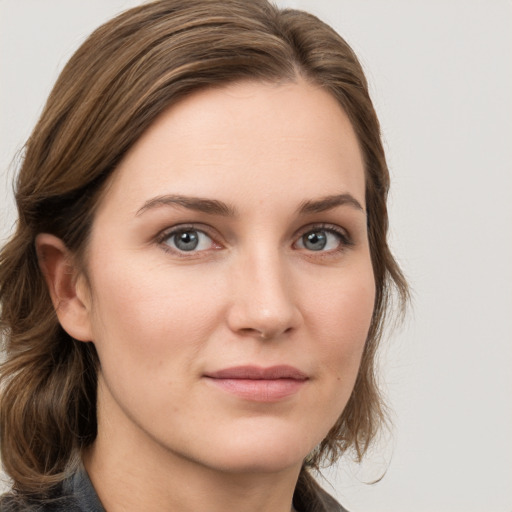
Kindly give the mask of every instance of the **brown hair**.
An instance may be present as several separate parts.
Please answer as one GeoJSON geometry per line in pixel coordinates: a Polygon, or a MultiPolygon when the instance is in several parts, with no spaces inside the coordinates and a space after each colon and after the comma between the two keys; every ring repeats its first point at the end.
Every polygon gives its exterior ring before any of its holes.
{"type": "Polygon", "coordinates": [[[378,122],[361,66],[350,47],[334,30],[310,14],[293,10],[281,10],[263,0],[160,0],[129,10],[96,30],[71,58],[58,79],[38,123],[28,141],[16,185],[16,196],[19,218],[14,235],[0,253],[0,284],[1,322],[5,359],[1,366],[0,445],[5,470],[14,481],[13,489],[24,494],[42,496],[65,477],[67,467],[96,437],[96,379],[99,362],[93,344],[75,341],[60,327],[37,260],[34,244],[37,233],[45,232],[57,235],[78,258],[84,254],[98,199],[106,181],[125,154],[161,112],[195,90],[240,80],[291,81],[300,76],[324,88],[337,99],[354,126],[366,164],[366,201],[371,254],[376,286],[376,299],[372,321],[355,387],[348,403],[339,420],[307,463],[317,467],[322,460],[332,461],[352,447],[360,460],[383,421],[382,404],[375,378],[375,355],[386,312],[390,307],[390,290],[396,288],[402,307],[407,298],[407,285],[386,243],[388,220],[386,206],[389,178],[378,122]]]}

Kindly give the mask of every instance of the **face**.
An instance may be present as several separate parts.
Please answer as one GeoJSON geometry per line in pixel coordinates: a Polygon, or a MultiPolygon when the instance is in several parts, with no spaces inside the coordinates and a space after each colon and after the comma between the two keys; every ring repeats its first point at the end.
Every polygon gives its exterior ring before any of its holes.
{"type": "Polygon", "coordinates": [[[181,458],[221,471],[274,471],[300,465],[304,457],[323,439],[345,407],[355,381],[373,309],[375,289],[366,228],[364,164],[350,121],[332,97],[317,87],[301,82],[277,85],[246,83],[198,92],[164,112],[125,157],[114,175],[97,211],[87,255],[88,292],[87,307],[91,335],[100,359],[99,392],[99,436],[105,429],[115,433],[110,442],[123,445],[124,440],[158,456],[181,458]]]}

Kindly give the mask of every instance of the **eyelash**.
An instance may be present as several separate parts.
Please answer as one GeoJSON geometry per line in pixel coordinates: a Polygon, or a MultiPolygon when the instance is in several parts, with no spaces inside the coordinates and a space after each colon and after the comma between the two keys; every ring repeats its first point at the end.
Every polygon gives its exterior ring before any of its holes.
{"type": "Polygon", "coordinates": [[[354,245],[354,243],[347,231],[337,225],[323,223],[319,224],[314,224],[306,226],[300,231],[296,241],[294,244],[295,245],[300,241],[302,241],[305,236],[310,233],[321,232],[326,232],[335,235],[339,241],[339,245],[334,249],[326,251],[315,251],[311,250],[306,252],[311,255],[326,257],[337,254],[354,245]]]}
{"type": "MultiPolygon", "coordinates": [[[[209,230],[207,226],[194,224],[183,224],[163,231],[156,237],[156,241],[164,251],[185,258],[191,258],[211,249],[185,251],[171,247],[166,241],[180,233],[195,232],[205,235],[211,240],[212,245],[216,245],[213,250],[221,249],[222,245],[217,242],[213,236],[209,234],[209,230]]],[[[320,250],[321,251],[308,250],[305,248],[299,248],[312,256],[321,257],[326,257],[337,254],[354,245],[353,241],[349,234],[345,230],[338,226],[331,224],[312,224],[301,229],[296,236],[296,240],[293,244],[293,246],[302,241],[305,236],[311,233],[318,232],[324,232],[335,235],[339,240],[339,246],[334,249],[326,251],[320,250]]]]}
{"type": "Polygon", "coordinates": [[[171,237],[179,235],[180,233],[195,232],[205,235],[212,241],[212,245],[217,245],[216,249],[220,249],[221,245],[215,241],[215,238],[209,234],[209,230],[207,226],[194,224],[182,224],[165,230],[156,237],[156,241],[165,252],[171,253],[180,257],[187,258],[193,257],[200,253],[207,251],[209,249],[197,251],[184,251],[177,248],[174,248],[165,242],[171,238],[171,237]]]}

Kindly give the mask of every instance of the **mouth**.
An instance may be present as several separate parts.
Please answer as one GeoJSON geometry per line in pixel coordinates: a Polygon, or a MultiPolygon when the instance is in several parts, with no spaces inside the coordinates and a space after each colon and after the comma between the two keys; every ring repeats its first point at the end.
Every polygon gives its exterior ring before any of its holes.
{"type": "Polygon", "coordinates": [[[298,392],[308,380],[308,376],[303,372],[291,366],[285,365],[264,368],[255,366],[241,366],[228,368],[205,374],[204,378],[210,383],[222,391],[235,395],[242,399],[259,402],[276,402],[290,397],[298,392]]]}

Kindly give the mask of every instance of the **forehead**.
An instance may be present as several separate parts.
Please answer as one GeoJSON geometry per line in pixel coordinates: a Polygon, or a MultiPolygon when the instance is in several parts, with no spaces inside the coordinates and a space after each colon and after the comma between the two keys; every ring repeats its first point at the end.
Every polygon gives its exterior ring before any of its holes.
{"type": "Polygon", "coordinates": [[[282,199],[283,191],[299,196],[309,192],[316,196],[350,192],[364,205],[364,166],[356,135],[347,116],[333,96],[318,86],[302,81],[279,84],[245,82],[198,91],[162,113],[125,156],[114,174],[105,202],[110,200],[108,196],[123,196],[125,201],[138,196],[138,201],[153,195],[171,193],[217,198],[229,202],[255,195],[268,199],[273,194],[282,199]]]}

